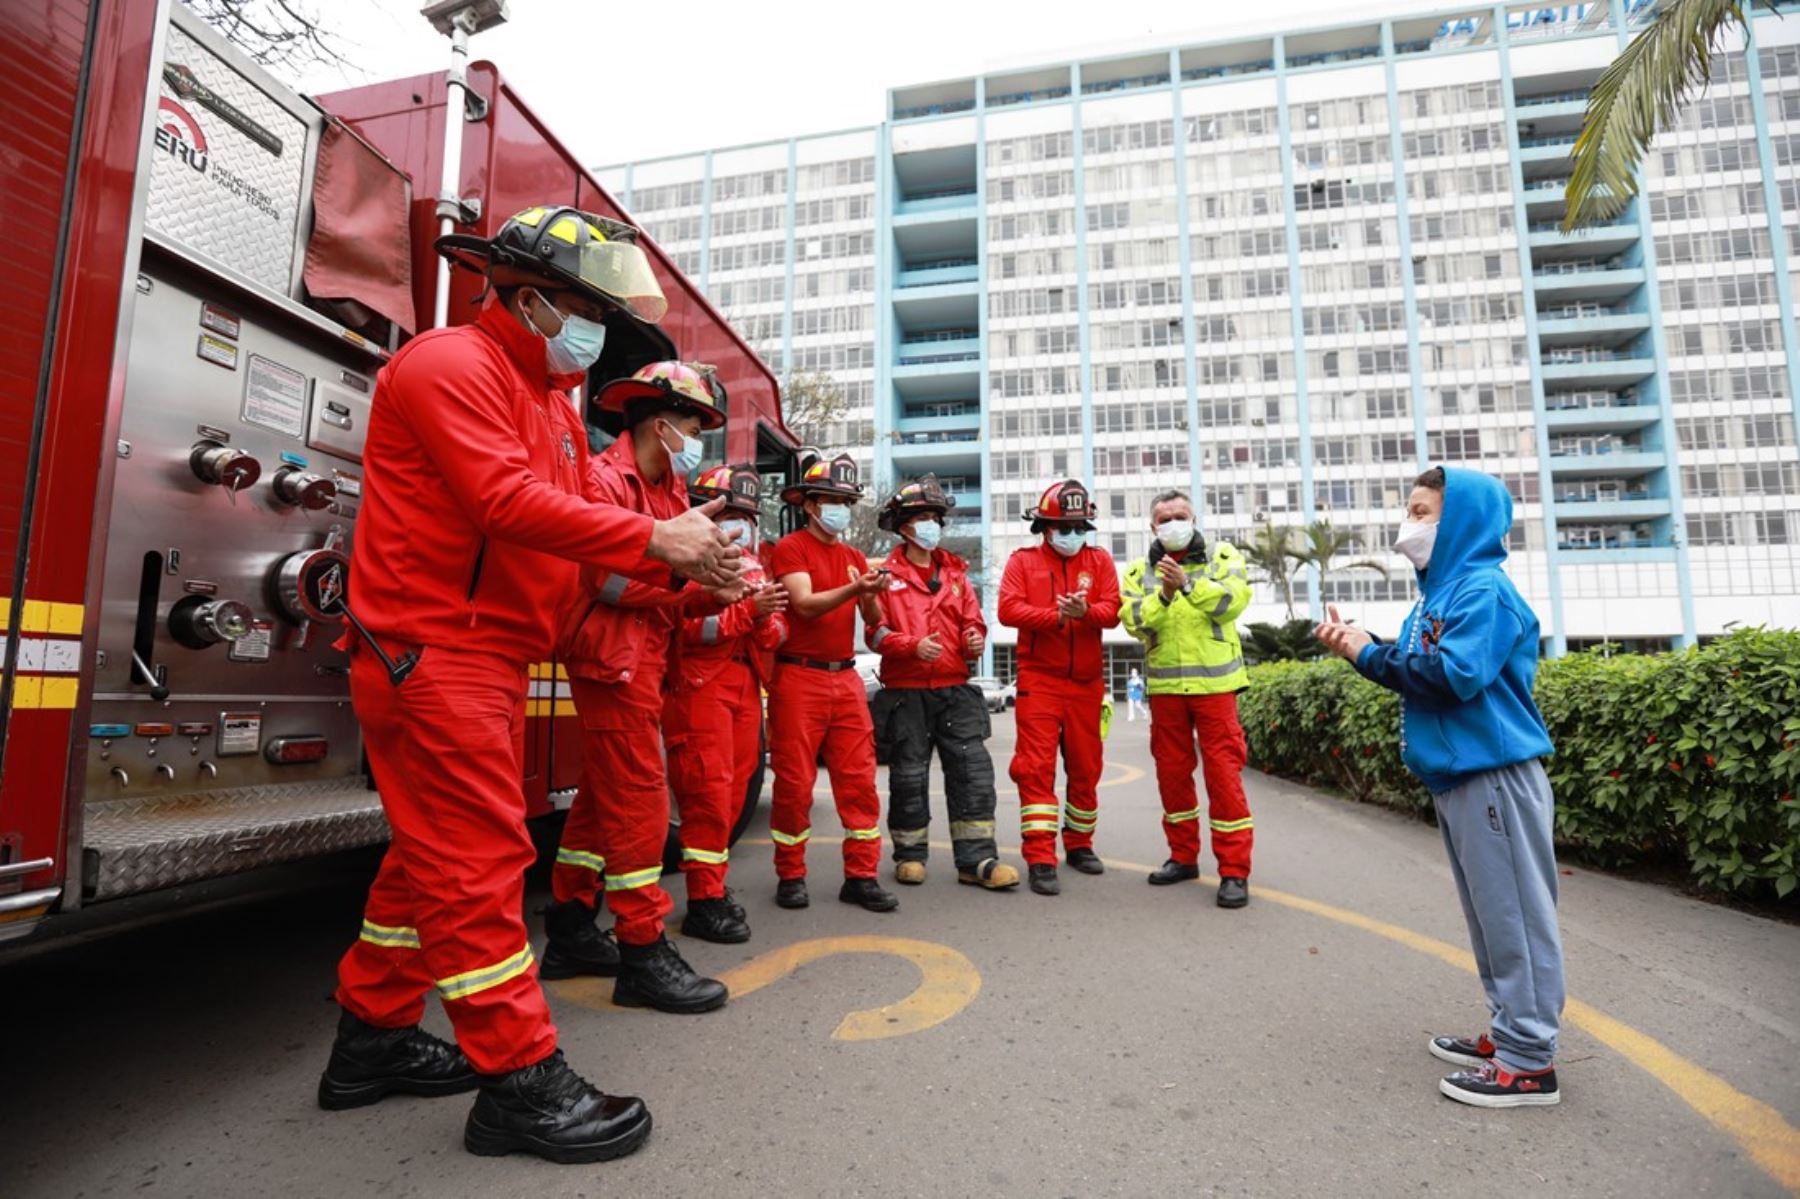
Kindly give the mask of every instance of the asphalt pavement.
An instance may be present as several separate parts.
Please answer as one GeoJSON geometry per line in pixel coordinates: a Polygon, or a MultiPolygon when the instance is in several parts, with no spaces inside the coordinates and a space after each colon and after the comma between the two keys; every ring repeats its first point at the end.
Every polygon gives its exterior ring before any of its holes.
{"type": "MultiPolygon", "coordinates": [[[[1490,1112],[1440,1097],[1430,1035],[1478,1032],[1486,1015],[1477,981],[1460,964],[1467,937],[1435,828],[1254,774],[1248,780],[1258,839],[1250,908],[1220,911],[1208,885],[1149,888],[1143,873],[1164,858],[1146,726],[1120,712],[1109,744],[1097,847],[1112,869],[1092,879],[1065,869],[1063,895],[991,894],[956,884],[946,847],[934,853],[927,885],[903,889],[899,913],[874,915],[837,903],[838,827],[821,779],[811,860],[814,905],[803,913],[777,910],[765,815],[734,853],[732,879],[756,932],[744,947],[682,943],[691,962],[734,983],[734,1001],[720,1013],[683,1017],[607,1008],[608,984],[551,983],[552,1003],[570,1061],[607,1089],[644,1094],[657,1120],[651,1141],[634,1157],[597,1167],[471,1157],[459,1145],[468,1100],[394,1098],[358,1112],[323,1113],[312,1098],[336,1016],[330,997],[335,960],[355,934],[372,857],[339,864],[313,884],[0,964],[0,1192],[10,1196],[863,1196],[1338,1195],[1392,1193],[1766,1196],[1800,1191],[1800,928],[1694,900],[1658,886],[1565,867],[1562,915],[1572,1001],[1559,1064],[1561,1107],[1490,1112]]],[[[1005,778],[1011,717],[996,717],[992,748],[1001,773],[1001,844],[1016,851],[1018,799],[1005,778]]],[[[934,837],[948,838],[934,777],[934,837]]],[[[545,902],[546,877],[537,871],[528,905],[545,902]]],[[[448,1031],[435,1003],[427,1026],[448,1031]]]]}

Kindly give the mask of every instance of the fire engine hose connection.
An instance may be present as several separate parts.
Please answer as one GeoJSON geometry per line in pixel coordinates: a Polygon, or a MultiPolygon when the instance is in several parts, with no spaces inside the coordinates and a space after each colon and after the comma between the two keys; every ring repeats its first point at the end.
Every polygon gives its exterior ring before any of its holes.
{"type": "Polygon", "coordinates": [[[278,609],[291,621],[297,624],[347,619],[363,642],[378,656],[393,686],[399,687],[418,664],[418,655],[410,650],[394,660],[347,605],[349,558],[336,548],[322,548],[290,555],[277,572],[275,586],[278,609]]]}
{"type": "Polygon", "coordinates": [[[251,609],[240,601],[229,599],[210,599],[200,596],[190,596],[176,604],[169,614],[170,633],[178,643],[189,649],[203,649],[222,641],[236,641],[250,631],[253,621],[251,609]]]}

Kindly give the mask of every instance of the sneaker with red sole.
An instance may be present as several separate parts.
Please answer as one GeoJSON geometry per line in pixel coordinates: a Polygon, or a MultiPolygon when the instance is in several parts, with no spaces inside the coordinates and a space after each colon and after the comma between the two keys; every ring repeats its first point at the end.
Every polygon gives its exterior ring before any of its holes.
{"type": "Polygon", "coordinates": [[[1561,1103],[1555,1068],[1515,1073],[1496,1060],[1476,1068],[1455,1073],[1440,1081],[1440,1090],[1445,1096],[1462,1103],[1485,1108],[1506,1108],[1522,1106],[1549,1106],[1561,1103]]]}
{"type": "Polygon", "coordinates": [[[1428,1044],[1429,1052],[1439,1059],[1452,1064],[1478,1068],[1493,1060],[1496,1048],[1486,1033],[1476,1038],[1462,1038],[1446,1036],[1435,1037],[1428,1044]]]}

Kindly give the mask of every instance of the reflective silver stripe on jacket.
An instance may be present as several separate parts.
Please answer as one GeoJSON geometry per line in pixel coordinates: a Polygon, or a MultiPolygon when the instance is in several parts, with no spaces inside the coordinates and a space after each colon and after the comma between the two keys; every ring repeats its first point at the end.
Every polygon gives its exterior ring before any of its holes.
{"type": "Polygon", "coordinates": [[[1205,678],[1215,678],[1228,676],[1244,668],[1241,656],[1226,663],[1211,665],[1147,666],[1146,677],[1153,679],[1205,678]]]}
{"type": "Polygon", "coordinates": [[[598,593],[599,600],[609,605],[616,606],[621,598],[629,583],[628,577],[620,574],[613,574],[608,576],[598,593]]]}
{"type": "Polygon", "coordinates": [[[883,625],[877,628],[869,637],[869,645],[872,650],[877,648],[893,633],[890,626],[883,625]]]}
{"type": "Polygon", "coordinates": [[[701,643],[707,645],[717,644],[720,637],[720,619],[717,615],[704,618],[701,629],[701,643]]]}

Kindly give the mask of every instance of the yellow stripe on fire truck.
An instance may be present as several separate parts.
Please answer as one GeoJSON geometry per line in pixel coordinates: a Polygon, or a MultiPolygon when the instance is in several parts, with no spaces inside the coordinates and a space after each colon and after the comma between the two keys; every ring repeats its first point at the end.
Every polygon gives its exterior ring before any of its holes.
{"type": "MultiPolygon", "coordinates": [[[[16,624],[20,634],[18,664],[12,700],[13,710],[36,709],[67,710],[75,708],[79,693],[80,640],[85,614],[83,605],[27,600],[20,607],[16,624]]],[[[0,598],[0,633],[14,627],[11,600],[0,598]]]]}
{"type": "Polygon", "coordinates": [[[551,673],[552,664],[545,663],[531,667],[526,715],[530,717],[575,716],[576,712],[571,686],[562,667],[556,666],[554,680],[551,673]]]}

